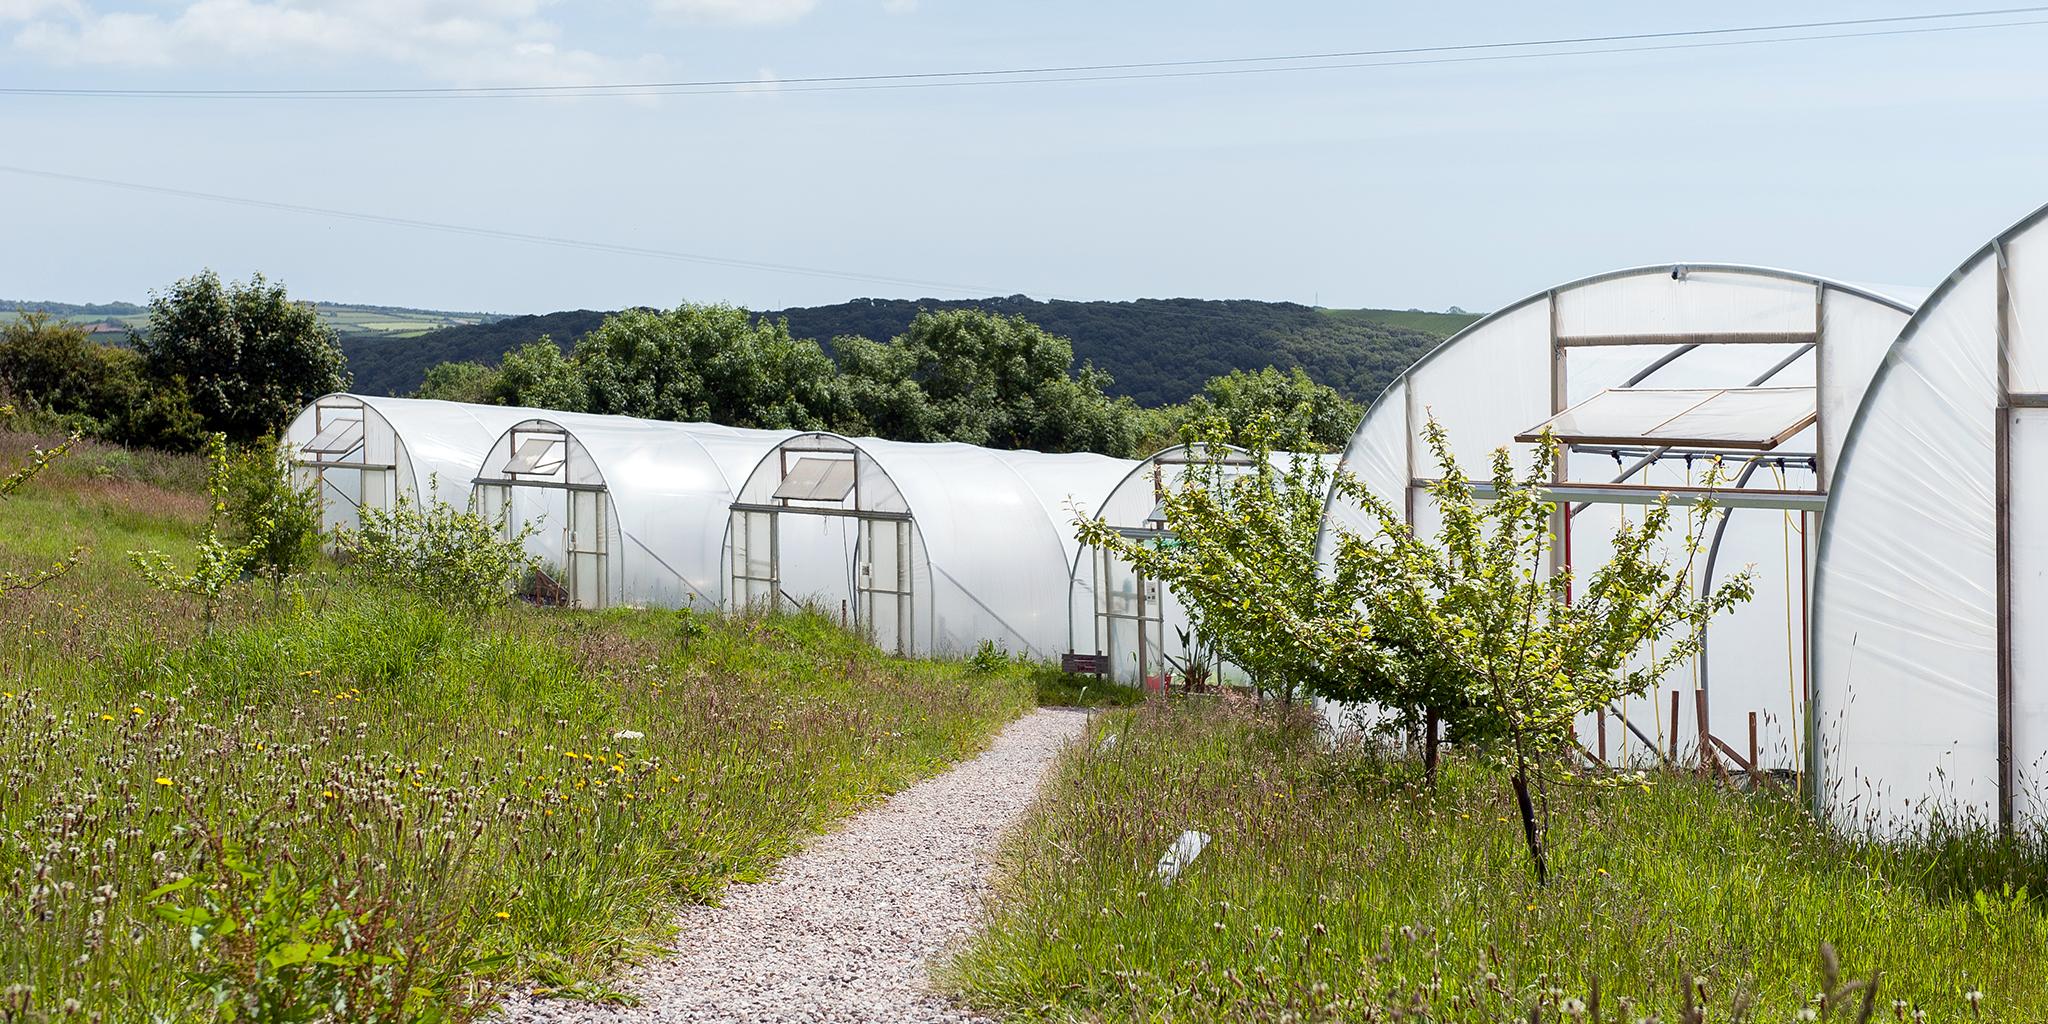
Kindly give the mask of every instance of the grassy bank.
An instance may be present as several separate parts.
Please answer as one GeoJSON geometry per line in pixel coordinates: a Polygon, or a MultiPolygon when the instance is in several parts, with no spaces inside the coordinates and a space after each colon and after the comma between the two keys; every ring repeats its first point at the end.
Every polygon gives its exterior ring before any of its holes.
{"type": "Polygon", "coordinates": [[[0,603],[0,1019],[40,1020],[102,1011],[110,1021],[210,1018],[219,999],[353,1000],[359,1015],[377,999],[405,1019],[463,1018],[498,985],[526,982],[602,996],[606,975],[662,937],[679,902],[713,900],[728,882],[762,877],[779,857],[847,813],[971,753],[1034,700],[1029,669],[892,660],[817,617],[726,621],[674,612],[554,613],[516,607],[476,617],[392,593],[366,593],[328,577],[280,600],[246,587],[205,634],[193,602],[143,589],[121,557],[131,547],[187,548],[205,510],[189,463],[142,456],[114,466],[87,450],[0,505],[0,568],[29,569],[85,544],[89,554],[72,576],[0,603]]]}
{"type": "Polygon", "coordinates": [[[1413,765],[1388,763],[1362,751],[1326,751],[1305,721],[1233,708],[1154,704],[1106,718],[1098,728],[1119,738],[1070,751],[1035,814],[1006,850],[994,923],[954,964],[947,980],[979,1004],[1036,1020],[1536,1020],[1566,1020],[1599,983],[1606,1020],[1686,1020],[1683,978],[1694,977],[1716,1020],[1791,1021],[1823,985],[1819,944],[1838,948],[1845,979],[1881,974],[1876,1019],[2048,1020],[2048,922],[2038,901],[2043,857],[1965,836],[1890,850],[1830,837],[1784,800],[1736,795],[1689,779],[1663,778],[1648,789],[1554,792],[1553,884],[1532,883],[1507,787],[1489,768],[1453,762],[1433,793],[1418,786],[1413,765]],[[1176,885],[1153,880],[1154,863],[1184,828],[1209,832],[1214,840],[1176,885]]]}

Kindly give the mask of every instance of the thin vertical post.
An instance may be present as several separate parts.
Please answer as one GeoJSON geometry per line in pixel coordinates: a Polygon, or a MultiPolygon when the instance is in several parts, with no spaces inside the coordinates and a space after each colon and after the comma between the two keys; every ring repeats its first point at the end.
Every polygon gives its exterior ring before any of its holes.
{"type": "Polygon", "coordinates": [[[1674,689],[1671,694],[1669,749],[1670,760],[1675,767],[1678,762],[1680,747],[1679,724],[1681,695],[1679,689],[1674,689]]]}
{"type": "Polygon", "coordinates": [[[1710,747],[1711,741],[1710,723],[1708,717],[1708,704],[1706,690],[1694,689],[1694,699],[1698,734],[1697,739],[1700,764],[1703,772],[1712,761],[1713,753],[1710,747]]]}
{"type": "Polygon", "coordinates": [[[1994,243],[1996,298],[1997,395],[1994,434],[1995,478],[1994,515],[1995,519],[1997,680],[1996,698],[1998,817],[2001,831],[2009,833],[2014,825],[2015,787],[2013,756],[2013,697],[2010,505],[2011,497],[2011,413],[2008,255],[2002,243],[1994,243]]]}
{"type": "MultiPolygon", "coordinates": [[[[1549,391],[1550,415],[1554,417],[1566,408],[1568,394],[1566,360],[1568,349],[1559,344],[1560,328],[1560,294],[1554,290],[1549,293],[1549,391]]],[[[1550,552],[1552,574],[1569,567],[1568,505],[1560,503],[1554,509],[1551,516],[1552,545],[1550,552]]],[[[1552,481],[1558,485],[1567,481],[1570,445],[1556,445],[1551,454],[1553,458],[1552,481]]]]}
{"type": "Polygon", "coordinates": [[[1748,753],[1749,763],[1752,771],[1760,775],[1761,771],[1759,759],[1760,752],[1759,745],[1759,726],[1758,713],[1753,710],[1748,713],[1747,719],[1748,729],[1748,753]]]}
{"type": "Polygon", "coordinates": [[[1597,732],[1597,747],[1599,760],[1604,764],[1608,763],[1607,724],[1608,712],[1603,708],[1596,714],[1597,732]]]}
{"type": "Polygon", "coordinates": [[[1828,475],[1831,471],[1831,465],[1827,457],[1827,436],[1826,389],[1828,382],[1824,371],[1827,346],[1825,320],[1826,285],[1816,282],[1814,310],[1815,365],[1814,372],[1816,405],[1815,418],[1815,458],[1816,488],[1826,492],[1828,475]]]}

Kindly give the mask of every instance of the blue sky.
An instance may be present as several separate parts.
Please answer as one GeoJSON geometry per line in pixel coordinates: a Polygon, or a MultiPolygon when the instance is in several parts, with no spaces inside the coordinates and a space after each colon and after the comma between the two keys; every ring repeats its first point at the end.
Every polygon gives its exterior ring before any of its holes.
{"type": "MultiPolygon", "coordinates": [[[[136,299],[206,265],[236,277],[259,269],[308,298],[512,312],[721,300],[762,308],[879,296],[1015,293],[1075,298],[1242,297],[1347,305],[1487,309],[1562,280],[1623,265],[1674,260],[1760,262],[1857,280],[1929,287],[1991,234],[2048,200],[2048,24],[1966,32],[1479,63],[1139,81],[592,99],[326,101],[130,99],[0,95],[0,164],[387,216],[933,283],[916,286],[703,265],[325,218],[0,173],[0,296],[75,301],[136,299]]],[[[1978,9],[1969,3],[1285,3],[900,0],[162,0],[0,0],[0,88],[386,88],[800,77],[1245,56],[1678,30],[1978,9]]]]}

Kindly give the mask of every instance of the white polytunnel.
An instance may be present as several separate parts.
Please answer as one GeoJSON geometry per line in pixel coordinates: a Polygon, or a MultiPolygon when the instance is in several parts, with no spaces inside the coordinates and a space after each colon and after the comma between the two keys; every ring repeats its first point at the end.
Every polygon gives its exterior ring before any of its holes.
{"type": "Polygon", "coordinates": [[[722,545],[729,509],[738,485],[766,453],[794,432],[572,413],[529,413],[505,429],[472,464],[478,511],[495,517],[503,513],[508,535],[533,528],[527,543],[554,598],[576,607],[644,606],[713,609],[723,606],[722,545]]]}
{"type": "Polygon", "coordinates": [[[477,463],[492,442],[515,422],[544,413],[529,409],[336,393],[313,400],[287,427],[284,437],[298,483],[316,487],[323,506],[323,530],[348,529],[359,526],[361,506],[388,510],[400,497],[419,504],[429,497],[466,510],[477,463]]]}
{"type": "MultiPolygon", "coordinates": [[[[1552,560],[1581,578],[1606,561],[1616,527],[1668,492],[1677,508],[1698,500],[1713,459],[1731,476],[1713,495],[1724,511],[1689,570],[1702,594],[1747,567],[1754,573],[1754,598],[1709,625],[1705,652],[1666,677],[1655,691],[1580,723],[1585,748],[1612,764],[1647,764],[1671,756],[1751,759],[1762,769],[1800,769],[1807,745],[1809,592],[1816,527],[1851,417],[1879,361],[1913,311],[1912,303],[1871,289],[1789,271],[1729,264],[1665,264],[1621,270],[1563,284],[1519,301],[1472,324],[1411,366],[1373,403],[1346,450],[1343,465],[1426,538],[1434,536],[1439,520],[1427,487],[1442,475],[1422,435],[1431,417],[1443,428],[1463,474],[1484,482],[1492,452],[1507,446],[1524,472],[1544,426],[1566,452],[1550,494],[1560,505],[1552,560]]],[[[1376,527],[1350,503],[1332,501],[1325,515],[1323,553],[1337,527],[1370,535],[1376,527]]]]}
{"type": "Polygon", "coordinates": [[[1887,831],[1915,827],[1937,813],[2036,827],[2048,822],[2048,592],[2048,381],[2048,207],[1989,241],[1948,277],[1901,332],[1868,389],[1840,457],[1817,563],[1814,669],[1820,806],[1844,825],[1887,831]]]}
{"type": "MultiPolygon", "coordinates": [[[[1187,610],[1173,590],[1139,574],[1129,562],[1102,548],[1082,545],[1073,561],[1070,594],[1070,650],[1104,656],[1112,680],[1159,690],[1198,665],[1219,683],[1244,683],[1242,670],[1220,659],[1191,627],[1187,610]]],[[[1257,463],[1242,449],[1220,446],[1213,453],[1202,446],[1179,445],[1164,449],[1135,464],[1091,512],[1127,539],[1153,545],[1173,542],[1162,511],[1165,496],[1186,486],[1190,472],[1216,460],[1226,477],[1253,471],[1257,463]]],[[[1276,471],[1286,472],[1296,455],[1275,452],[1269,458],[1276,471]]],[[[1336,455],[1308,455],[1334,467],[1336,455]]]]}
{"type": "Polygon", "coordinates": [[[789,438],[766,454],[736,493],[727,537],[728,605],[736,610],[812,607],[861,629],[878,647],[906,654],[970,655],[985,641],[1011,652],[1050,660],[1067,649],[1069,567],[1079,549],[1072,519],[1107,493],[1136,463],[1100,455],[991,450],[958,443],[916,444],[812,432],[789,438]]]}

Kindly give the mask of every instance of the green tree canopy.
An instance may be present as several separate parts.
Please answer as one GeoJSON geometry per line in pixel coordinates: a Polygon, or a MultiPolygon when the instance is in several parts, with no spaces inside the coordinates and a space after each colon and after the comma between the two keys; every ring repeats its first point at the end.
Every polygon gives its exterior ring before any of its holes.
{"type": "Polygon", "coordinates": [[[475,404],[493,404],[492,396],[498,377],[498,369],[475,361],[437,363],[425,371],[424,380],[411,397],[475,404]]]}
{"type": "Polygon", "coordinates": [[[1155,449],[1179,442],[1182,430],[1191,424],[1219,421],[1227,427],[1227,442],[1242,446],[1249,442],[1253,423],[1271,423],[1270,443],[1285,451],[1322,452],[1341,450],[1362,418],[1365,410],[1330,387],[1318,383],[1298,366],[1284,372],[1270,366],[1258,371],[1237,370],[1209,379],[1199,392],[1183,403],[1148,412],[1145,447],[1155,449]]]}
{"type": "Polygon", "coordinates": [[[1027,448],[1054,452],[1095,451],[1118,455],[1133,454],[1139,439],[1137,408],[1130,401],[1107,398],[1108,376],[1086,364],[1075,374],[1072,344],[1019,317],[1003,317],[975,309],[919,313],[906,333],[875,349],[855,345],[856,356],[840,368],[857,415],[889,423],[873,410],[880,409],[923,431],[915,440],[955,441],[1001,448],[1027,448]],[[906,378],[923,394],[922,406],[910,401],[895,385],[906,378]]]}
{"type": "Polygon", "coordinates": [[[26,311],[0,325],[0,393],[72,430],[129,445],[194,451],[207,436],[198,415],[192,410],[182,379],[150,380],[142,356],[132,349],[98,342],[82,327],[38,311],[26,311]]]}
{"type": "Polygon", "coordinates": [[[574,412],[585,411],[588,405],[588,393],[580,366],[565,356],[551,338],[545,336],[505,355],[487,391],[487,400],[498,404],[574,412]]]}
{"type": "Polygon", "coordinates": [[[825,429],[840,398],[832,361],[815,342],[792,338],[784,321],[755,320],[745,311],[731,306],[685,304],[668,311],[632,309],[611,316],[577,345],[575,352],[591,411],[679,421],[715,422],[738,426],[792,429],[825,429]]]}
{"type": "Polygon", "coordinates": [[[332,330],[320,322],[311,304],[291,301],[283,285],[268,282],[259,272],[246,283],[225,282],[211,270],[176,282],[165,294],[152,296],[148,328],[135,340],[156,380],[182,380],[191,395],[191,405],[206,426],[238,442],[277,432],[313,397],[347,388],[345,361],[332,330]]]}

